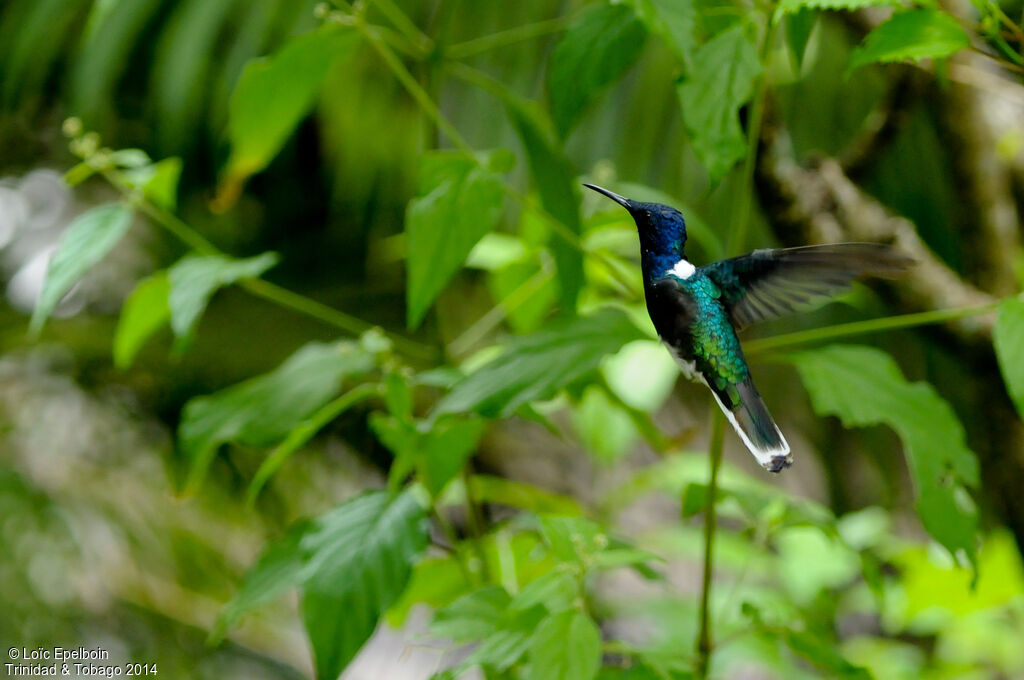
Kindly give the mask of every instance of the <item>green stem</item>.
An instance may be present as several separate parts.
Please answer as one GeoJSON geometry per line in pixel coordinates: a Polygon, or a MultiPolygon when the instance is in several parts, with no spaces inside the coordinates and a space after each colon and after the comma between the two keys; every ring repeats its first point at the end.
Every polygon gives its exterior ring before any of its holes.
{"type": "Polygon", "coordinates": [[[704,556],[700,608],[699,632],[696,647],[695,680],[706,680],[712,651],[711,626],[709,614],[710,594],[713,577],[713,550],[716,527],[716,511],[715,504],[717,488],[717,478],[722,458],[724,439],[724,418],[716,403],[712,402],[713,419],[709,454],[710,458],[710,471],[708,485],[708,493],[705,507],[704,538],[704,556]]]}
{"type": "Polygon", "coordinates": [[[445,56],[452,59],[463,59],[495,49],[565,30],[569,23],[570,17],[560,17],[553,19],[520,26],[452,45],[444,50],[445,56]]]}
{"type": "Polygon", "coordinates": [[[409,40],[424,52],[430,52],[434,47],[434,41],[419,28],[392,0],[371,0],[372,4],[377,7],[396,28],[409,40]]]}
{"type": "Polygon", "coordinates": [[[977,306],[937,310],[834,325],[757,339],[744,343],[744,353],[751,355],[807,343],[869,333],[936,324],[983,314],[995,311],[1001,303],[998,301],[977,306]]]}

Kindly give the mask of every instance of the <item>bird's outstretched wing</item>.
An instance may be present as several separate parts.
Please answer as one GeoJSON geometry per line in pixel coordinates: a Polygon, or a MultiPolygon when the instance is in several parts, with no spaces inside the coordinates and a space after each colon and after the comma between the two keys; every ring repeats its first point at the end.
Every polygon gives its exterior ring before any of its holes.
{"type": "Polygon", "coordinates": [[[779,317],[815,306],[849,287],[851,282],[861,276],[868,275],[892,278],[900,275],[912,264],[912,260],[889,246],[870,243],[841,243],[781,249],[757,250],[747,255],[717,262],[701,268],[722,290],[722,300],[736,328],[740,329],[756,322],[779,317]]]}

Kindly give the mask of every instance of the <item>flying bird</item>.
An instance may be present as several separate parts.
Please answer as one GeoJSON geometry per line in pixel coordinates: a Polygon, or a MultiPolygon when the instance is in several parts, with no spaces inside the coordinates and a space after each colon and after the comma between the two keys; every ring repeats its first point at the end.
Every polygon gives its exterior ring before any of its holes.
{"type": "Polygon", "coordinates": [[[659,336],[689,379],[705,383],[742,441],[764,469],[776,473],[792,464],[791,449],[756,389],[736,333],[753,323],[779,317],[814,305],[848,288],[853,280],[864,275],[895,277],[905,271],[913,261],[887,245],[868,243],[842,243],[781,249],[765,249],[698,267],[685,258],[686,226],[681,212],[665,204],[633,201],[594,184],[583,184],[627,209],[639,231],[644,288],[647,310],[659,336]]]}

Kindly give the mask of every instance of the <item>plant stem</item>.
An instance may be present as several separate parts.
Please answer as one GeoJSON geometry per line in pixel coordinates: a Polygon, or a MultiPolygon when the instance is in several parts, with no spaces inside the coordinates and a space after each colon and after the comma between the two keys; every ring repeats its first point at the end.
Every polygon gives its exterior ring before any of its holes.
{"type": "Polygon", "coordinates": [[[375,5],[402,34],[424,52],[430,52],[434,46],[433,40],[418,28],[416,24],[391,0],[371,0],[371,4],[375,5]]]}
{"type": "Polygon", "coordinates": [[[744,352],[750,355],[807,343],[874,332],[886,331],[935,324],[996,311],[1001,301],[978,306],[936,310],[834,325],[816,328],[757,339],[744,343],[744,352]]]}
{"type": "Polygon", "coordinates": [[[561,17],[520,26],[452,45],[444,50],[445,56],[452,59],[462,59],[498,48],[565,30],[569,22],[569,17],[561,17]]]}
{"type": "Polygon", "coordinates": [[[709,454],[710,458],[710,469],[705,509],[704,534],[704,557],[700,607],[699,631],[696,648],[695,680],[703,680],[707,679],[712,647],[709,612],[710,595],[713,573],[713,549],[716,526],[716,513],[715,506],[718,471],[721,463],[724,439],[724,417],[716,403],[712,402],[713,419],[709,454]]]}

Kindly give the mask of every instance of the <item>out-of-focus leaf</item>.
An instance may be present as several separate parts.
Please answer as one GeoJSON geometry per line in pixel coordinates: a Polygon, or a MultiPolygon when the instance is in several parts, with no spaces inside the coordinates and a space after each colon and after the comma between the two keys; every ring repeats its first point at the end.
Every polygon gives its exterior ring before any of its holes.
{"type": "Polygon", "coordinates": [[[177,188],[182,168],[182,162],[180,158],[170,157],[153,164],[139,165],[123,171],[122,175],[129,185],[142,192],[144,197],[158,207],[171,212],[177,205],[177,188]]]}
{"type": "Polygon", "coordinates": [[[600,525],[583,517],[549,515],[540,517],[540,533],[558,559],[565,562],[581,562],[591,555],[605,549],[610,541],[600,525]]]}
{"type": "Polygon", "coordinates": [[[46,79],[56,63],[61,50],[69,40],[68,34],[86,6],[88,0],[30,0],[20,4],[9,2],[5,3],[5,19],[11,23],[4,26],[4,35],[0,36],[0,63],[4,69],[0,81],[0,94],[9,108],[13,109],[19,98],[27,93],[35,94],[42,91],[46,79]]]}
{"type": "Polygon", "coordinates": [[[505,670],[514,664],[526,653],[537,627],[547,614],[543,607],[538,606],[527,610],[514,610],[507,613],[497,630],[483,640],[465,661],[463,668],[478,664],[487,667],[491,667],[500,672],[505,670]]]}
{"type": "Polygon", "coordinates": [[[713,182],[719,181],[746,152],[746,142],[738,117],[739,109],[752,97],[755,83],[762,71],[755,47],[744,26],[739,25],[722,32],[700,48],[695,55],[694,67],[678,88],[684,123],[689,134],[694,151],[707,170],[713,182]]]}
{"type": "Polygon", "coordinates": [[[799,73],[802,67],[805,51],[818,16],[817,11],[804,7],[788,15],[786,21],[786,39],[795,68],[795,72],[799,73]]]}
{"type": "Polygon", "coordinates": [[[449,638],[457,642],[464,642],[483,639],[497,630],[500,621],[511,601],[511,597],[505,589],[499,586],[490,585],[471,592],[457,599],[448,606],[436,613],[430,627],[431,634],[438,637],[449,638]]]}
{"type": "Polygon", "coordinates": [[[423,423],[418,426],[378,413],[369,422],[379,440],[399,458],[410,462],[417,471],[419,480],[433,497],[437,497],[458,473],[475,451],[486,424],[484,420],[476,418],[445,417],[423,423]]]}
{"type": "Polygon", "coordinates": [[[581,398],[572,413],[572,420],[575,431],[587,450],[601,463],[614,463],[628,454],[638,435],[637,429],[629,413],[610,399],[606,390],[596,385],[591,385],[585,389],[581,398]]]}
{"type": "Polygon", "coordinates": [[[921,9],[895,13],[890,19],[873,30],[851,56],[848,72],[871,62],[886,63],[900,61],[947,57],[970,46],[970,38],[954,17],[940,10],[921,9]]]}
{"type": "Polygon", "coordinates": [[[583,11],[559,42],[551,57],[548,76],[548,84],[552,107],[552,116],[560,136],[564,138],[587,108],[605,88],[617,80],[636,61],[643,49],[647,31],[633,12],[625,5],[598,3],[583,11]]]}
{"type": "Polygon", "coordinates": [[[1021,417],[1024,418],[1024,301],[1019,298],[1010,298],[1000,305],[998,318],[994,333],[994,343],[997,358],[1006,387],[1021,417]]]}
{"type": "Polygon", "coordinates": [[[673,678],[673,680],[685,680],[691,676],[668,675],[657,671],[643,662],[633,663],[633,664],[627,668],[611,666],[603,666],[600,670],[597,676],[598,680],[663,680],[667,677],[673,678]]]}
{"type": "Polygon", "coordinates": [[[679,374],[678,366],[667,350],[658,341],[642,340],[627,344],[617,353],[608,357],[602,362],[601,369],[609,387],[619,399],[632,408],[650,413],[657,411],[671,393],[679,374]]]}
{"type": "Polygon", "coordinates": [[[697,24],[697,3],[693,0],[631,0],[634,10],[650,31],[661,36],[671,50],[680,57],[687,72],[692,69],[698,42],[696,34],[697,24]]]}
{"type": "Polygon", "coordinates": [[[505,100],[508,115],[524,147],[533,184],[540,198],[541,205],[547,213],[560,223],[564,233],[555,233],[552,228],[550,247],[556,262],[560,293],[560,302],[564,313],[574,313],[578,296],[584,281],[582,248],[579,242],[582,226],[579,208],[580,195],[575,171],[552,132],[550,123],[538,107],[508,94],[505,100]]]}
{"type": "MultiPolygon", "coordinates": [[[[529,511],[538,514],[583,515],[583,509],[574,498],[545,490],[527,483],[494,476],[477,474],[471,477],[472,491],[473,497],[480,502],[504,505],[529,511]]],[[[455,504],[462,502],[463,495],[446,494],[445,503],[455,504]]],[[[458,488],[453,484],[450,490],[464,494],[464,489],[458,488]]]]}
{"type": "Polygon", "coordinates": [[[550,398],[560,389],[592,372],[606,355],[616,351],[626,343],[644,337],[641,332],[623,312],[613,309],[605,309],[590,316],[577,318],[556,328],[521,337],[511,342],[500,355],[459,382],[437,405],[434,413],[439,414],[475,411],[489,417],[508,417],[530,402],[550,398]]]}
{"type": "Polygon", "coordinates": [[[169,269],[168,276],[170,287],[168,298],[171,327],[177,337],[186,341],[191,338],[197,323],[213,294],[220,288],[245,279],[258,277],[278,261],[275,253],[264,253],[251,258],[236,259],[221,255],[199,256],[191,255],[183,258],[169,269]]]}
{"type": "Polygon", "coordinates": [[[330,344],[311,343],[299,350],[272,372],[243,382],[211,395],[193,398],[185,405],[178,431],[179,449],[189,467],[187,488],[194,490],[202,480],[219,446],[230,441],[259,448],[280,440],[301,421],[330,400],[337,392],[346,377],[367,373],[373,366],[373,358],[355,343],[330,344]]]}
{"type": "Polygon", "coordinates": [[[514,262],[492,272],[488,278],[488,284],[494,298],[506,311],[506,318],[513,329],[520,334],[532,332],[539,327],[557,299],[557,291],[552,274],[545,270],[536,257],[531,259],[514,262]]]}
{"type": "Polygon", "coordinates": [[[437,151],[424,155],[420,163],[417,196],[409,203],[406,219],[406,234],[408,277],[407,286],[407,321],[410,328],[418,326],[430,306],[481,238],[496,227],[501,216],[505,192],[500,174],[510,169],[513,157],[508,151],[498,150],[475,158],[462,153],[437,151]]]}
{"type": "Polygon", "coordinates": [[[549,617],[538,627],[530,648],[530,663],[527,678],[531,680],[563,680],[569,678],[576,680],[590,680],[595,677],[601,664],[601,641],[600,632],[592,620],[585,614],[577,610],[571,610],[549,617]]]}
{"type": "Polygon", "coordinates": [[[806,659],[815,666],[828,673],[828,677],[843,680],[873,680],[872,674],[862,667],[853,665],[837,650],[837,646],[834,641],[824,640],[810,632],[787,629],[781,634],[787,645],[793,652],[806,659]]]}
{"type": "Polygon", "coordinates": [[[782,16],[800,13],[805,10],[841,10],[854,11],[868,7],[879,6],[900,6],[899,0],[781,0],[775,9],[774,20],[778,21],[782,16]]]}
{"type": "Polygon", "coordinates": [[[115,333],[113,344],[113,355],[115,366],[122,370],[127,369],[145,342],[170,319],[170,310],[168,304],[168,297],[170,286],[166,271],[161,271],[148,278],[142,280],[124,303],[115,333]]]}
{"type": "Polygon", "coordinates": [[[773,539],[779,553],[779,577],[796,604],[808,606],[821,591],[828,588],[838,588],[851,582],[860,572],[860,561],[858,555],[836,537],[829,537],[817,528],[805,526],[783,528],[773,539]]]}
{"type": "Polygon", "coordinates": [[[572,573],[563,569],[552,569],[528,584],[507,604],[510,609],[527,610],[539,605],[545,607],[550,613],[557,613],[571,607],[580,594],[577,579],[572,573]]]}
{"type": "Polygon", "coordinates": [[[422,603],[434,609],[440,609],[448,605],[465,592],[468,585],[465,573],[457,558],[449,556],[442,558],[420,560],[414,566],[409,583],[399,600],[394,603],[387,613],[386,617],[389,624],[395,627],[401,627],[406,620],[413,606],[422,603]]]}
{"type": "Polygon", "coordinates": [[[412,493],[407,491],[390,502],[385,492],[370,493],[347,503],[325,515],[318,521],[316,530],[308,534],[301,546],[312,554],[307,563],[310,574],[303,587],[302,611],[305,628],[313,648],[317,680],[335,680],[375,630],[381,616],[400,596],[408,583],[412,562],[425,548],[428,536],[424,509],[415,499],[412,493]]]}
{"type": "Polygon", "coordinates": [[[964,488],[978,485],[978,464],[974,454],[967,448],[963,428],[951,407],[926,383],[909,383],[904,379],[893,359],[883,352],[868,347],[833,345],[825,348],[795,353],[790,356],[802,379],[817,413],[838,416],[846,426],[889,425],[898,433],[904,445],[908,466],[915,486],[916,508],[927,531],[953,554],[963,550],[974,565],[978,513],[964,488]]]}
{"type": "Polygon", "coordinates": [[[133,212],[126,206],[119,203],[103,205],[92,209],[81,215],[68,227],[48,265],[43,287],[31,319],[30,327],[31,333],[38,333],[63,297],[83,275],[111,251],[130,226],[133,212]]]}
{"type": "Polygon", "coordinates": [[[229,108],[228,133],[231,149],[221,192],[235,193],[247,177],[262,170],[279,151],[293,131],[310,110],[335,60],[351,51],[357,40],[357,32],[349,27],[327,25],[320,30],[294,38],[271,57],[253,61],[247,64],[232,95],[229,108]]]}

